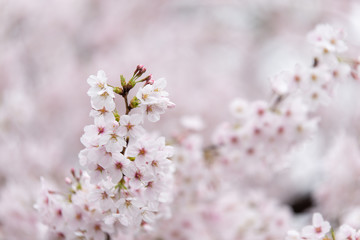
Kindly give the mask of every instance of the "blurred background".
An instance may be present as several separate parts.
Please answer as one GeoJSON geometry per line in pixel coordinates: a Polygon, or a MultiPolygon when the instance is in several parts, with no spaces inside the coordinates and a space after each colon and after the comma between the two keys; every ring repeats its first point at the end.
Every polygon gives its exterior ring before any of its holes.
{"type": "MultiPolygon", "coordinates": [[[[83,127],[91,122],[89,115],[90,107],[86,80],[88,76],[102,69],[106,72],[111,83],[118,86],[120,73],[129,78],[138,64],[143,64],[155,78],[165,77],[168,82],[167,90],[177,107],[167,113],[158,124],[153,124],[148,127],[170,137],[178,128],[178,119],[185,115],[198,115],[205,120],[204,136],[209,136],[217,125],[229,117],[228,106],[232,99],[239,97],[251,100],[261,99],[268,100],[271,94],[268,78],[281,71],[290,69],[297,63],[312,65],[311,52],[306,40],[306,34],[320,23],[329,23],[342,28],[348,33],[349,56],[355,58],[359,56],[360,40],[360,3],[355,0],[273,0],[132,0],[80,0],[76,1],[64,0],[31,1],[21,0],[0,0],[0,227],[0,239],[20,239],[33,233],[36,216],[32,207],[39,189],[39,180],[41,175],[60,185],[71,167],[78,164],[77,154],[83,148],[79,140],[83,132],[83,127]]],[[[321,130],[322,134],[304,152],[293,158],[302,159],[303,171],[293,173],[304,181],[289,190],[294,192],[312,189],[321,163],[303,165],[326,156],[329,147],[340,133],[354,137],[354,151],[358,151],[359,127],[359,88],[351,84],[340,90],[341,101],[321,111],[324,120],[321,130]]],[[[287,199],[283,192],[278,194],[279,199],[287,199]]]]}

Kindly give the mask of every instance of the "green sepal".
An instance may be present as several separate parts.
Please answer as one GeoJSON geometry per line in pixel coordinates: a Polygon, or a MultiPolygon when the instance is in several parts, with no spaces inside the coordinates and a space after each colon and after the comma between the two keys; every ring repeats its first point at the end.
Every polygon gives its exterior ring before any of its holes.
{"type": "Polygon", "coordinates": [[[116,121],[119,122],[120,118],[120,116],[117,110],[116,109],[113,111],[113,115],[114,115],[116,121]]]}
{"type": "Polygon", "coordinates": [[[123,89],[119,87],[114,87],[113,89],[114,93],[121,95],[122,95],[123,91],[123,89]]]}
{"type": "Polygon", "coordinates": [[[132,88],[136,85],[136,83],[135,79],[131,79],[128,84],[130,90],[132,88]]]}
{"type": "Polygon", "coordinates": [[[123,75],[120,75],[121,83],[121,84],[123,87],[127,84],[125,79],[123,75]]]}
{"type": "Polygon", "coordinates": [[[130,104],[131,108],[135,108],[138,107],[141,102],[140,101],[135,95],[130,102],[130,104]]]}
{"type": "Polygon", "coordinates": [[[127,190],[127,187],[125,186],[125,182],[124,178],[122,178],[115,187],[116,190],[118,187],[119,191],[120,189],[124,189],[127,190]]]}

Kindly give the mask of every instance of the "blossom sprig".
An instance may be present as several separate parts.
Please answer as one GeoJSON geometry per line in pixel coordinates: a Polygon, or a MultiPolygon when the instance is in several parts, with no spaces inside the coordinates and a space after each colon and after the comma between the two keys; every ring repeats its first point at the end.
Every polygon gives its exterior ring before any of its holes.
{"type": "Polygon", "coordinates": [[[289,230],[285,239],[286,240],[356,240],[360,239],[360,230],[357,230],[350,226],[346,224],[340,226],[337,231],[333,229],[328,221],[325,221],[320,213],[314,213],[312,219],[312,225],[309,225],[302,228],[301,232],[294,230],[289,230]]]}
{"type": "Polygon", "coordinates": [[[308,41],[315,46],[313,57],[314,63],[308,66],[296,65],[293,70],[282,72],[270,79],[273,97],[269,102],[260,100],[252,102],[241,99],[234,100],[229,107],[234,118],[232,122],[226,122],[217,129],[213,137],[213,143],[217,147],[221,162],[225,165],[229,166],[228,173],[233,172],[237,173],[242,172],[241,176],[253,176],[256,171],[257,180],[259,175],[265,178],[274,171],[269,171],[269,166],[275,168],[281,168],[286,165],[285,157],[292,149],[310,136],[316,131],[319,119],[316,115],[318,108],[329,103],[334,94],[334,90],[338,84],[353,77],[354,66],[341,60],[338,55],[346,51],[347,47],[344,40],[345,36],[343,30],[336,29],[328,25],[320,25],[308,34],[308,41]],[[249,159],[256,159],[249,164],[249,159]]]}
{"type": "Polygon", "coordinates": [[[42,200],[40,200],[37,207],[40,211],[44,223],[49,226],[50,233],[68,239],[108,239],[118,234],[118,230],[136,232],[142,229],[148,229],[154,221],[162,216],[163,212],[168,212],[167,205],[172,199],[171,191],[173,180],[174,167],[170,159],[173,153],[172,147],[166,145],[164,137],[148,135],[142,125],[145,117],[153,122],[157,121],[166,108],[175,106],[168,98],[168,94],[164,89],[166,85],[165,79],[153,80],[151,76],[138,80],[146,70],[143,66],[138,65],[131,79],[127,81],[121,76],[121,87],[115,87],[108,84],[106,75],[103,71],[99,71],[96,76],[92,75],[87,79],[90,86],[88,93],[90,97],[92,109],[90,114],[94,119],[94,123],[85,127],[81,141],[85,147],[79,154],[80,164],[83,168],[77,176],[74,170],[70,171],[73,179],[65,178],[70,187],[68,194],[60,194],[44,188],[42,200]],[[120,115],[114,100],[116,95],[122,96],[125,103],[125,114],[120,115]],[[135,97],[129,102],[127,98],[129,93],[138,83],[145,83],[138,90],[135,97]]]}
{"type": "Polygon", "coordinates": [[[274,94],[285,98],[290,95],[291,96],[298,95],[306,104],[310,111],[314,112],[321,105],[327,104],[333,94],[337,84],[354,77],[353,73],[356,67],[356,61],[344,61],[340,54],[344,53],[347,49],[345,38],[346,35],[342,29],[336,29],[330,25],[326,24],[321,24],[308,34],[308,42],[314,46],[313,57],[313,64],[310,66],[306,66],[296,65],[292,71],[284,71],[272,78],[270,80],[274,94]]]}
{"type": "Polygon", "coordinates": [[[120,87],[114,87],[114,92],[120,95],[124,98],[126,110],[126,114],[127,114],[132,110],[130,109],[136,108],[139,102],[138,102],[137,98],[133,98],[133,99],[129,104],[128,99],[128,95],[131,89],[135,87],[136,84],[141,82],[145,82],[145,86],[147,84],[153,84],[154,80],[152,79],[152,75],[150,75],[140,80],[138,80],[146,71],[146,67],[145,69],[143,65],[138,65],[133,74],[133,75],[129,81],[126,81],[126,80],[123,75],[120,75],[120,79],[122,88],[120,87]]]}

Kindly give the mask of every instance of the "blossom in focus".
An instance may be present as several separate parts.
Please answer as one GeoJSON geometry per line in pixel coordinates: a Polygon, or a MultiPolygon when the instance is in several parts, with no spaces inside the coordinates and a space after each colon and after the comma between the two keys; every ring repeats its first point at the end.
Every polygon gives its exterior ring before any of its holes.
{"type": "Polygon", "coordinates": [[[301,232],[302,234],[305,238],[315,238],[320,239],[324,237],[330,230],[331,227],[329,222],[325,221],[324,220],[321,214],[317,213],[316,212],[313,216],[312,221],[312,225],[307,226],[303,228],[301,232]]]}

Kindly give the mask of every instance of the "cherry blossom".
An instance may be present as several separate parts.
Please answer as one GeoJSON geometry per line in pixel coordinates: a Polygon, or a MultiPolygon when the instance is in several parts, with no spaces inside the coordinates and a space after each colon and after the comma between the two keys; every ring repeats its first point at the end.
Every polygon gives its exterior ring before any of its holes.
{"type": "Polygon", "coordinates": [[[149,121],[154,122],[158,121],[160,119],[160,115],[164,113],[167,108],[172,108],[176,105],[167,98],[168,94],[164,89],[166,85],[165,79],[159,79],[155,80],[153,84],[148,84],[143,87],[136,95],[140,102],[139,106],[142,110],[143,114],[147,116],[149,121]]]}
{"type": "Polygon", "coordinates": [[[143,119],[143,117],[139,114],[133,114],[131,115],[122,115],[119,122],[120,124],[120,129],[122,129],[122,131],[126,132],[126,134],[132,138],[138,138],[144,133],[144,129],[143,128],[140,124],[142,123],[143,119]]]}
{"type": "Polygon", "coordinates": [[[318,48],[322,50],[324,54],[328,53],[329,52],[343,52],[347,50],[347,47],[344,41],[345,36],[346,36],[345,32],[341,29],[336,29],[331,26],[332,25],[326,24],[320,24],[322,25],[317,25],[317,26],[314,31],[309,33],[308,36],[308,40],[318,48]]]}
{"type": "Polygon", "coordinates": [[[315,238],[315,237],[319,239],[323,238],[330,230],[331,227],[330,226],[329,222],[325,221],[324,220],[320,213],[315,213],[313,216],[312,220],[312,224],[311,226],[307,226],[302,229],[302,235],[307,238],[315,238]]]}
{"type": "Polygon", "coordinates": [[[91,87],[88,92],[88,94],[91,98],[91,102],[93,107],[97,110],[103,109],[104,108],[109,111],[113,111],[115,107],[114,98],[115,96],[112,87],[108,86],[107,83],[107,78],[104,71],[100,70],[97,75],[97,76],[92,75],[87,79],[88,83],[91,87]]]}

